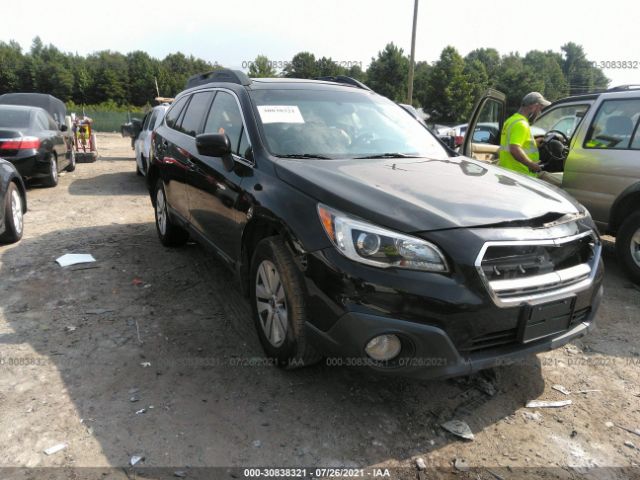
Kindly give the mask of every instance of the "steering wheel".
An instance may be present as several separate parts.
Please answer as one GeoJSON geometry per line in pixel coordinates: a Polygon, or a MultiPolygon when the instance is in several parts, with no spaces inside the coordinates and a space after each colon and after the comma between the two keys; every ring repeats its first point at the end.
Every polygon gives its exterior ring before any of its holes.
{"type": "Polygon", "coordinates": [[[549,130],[545,135],[542,143],[547,144],[556,137],[556,134],[560,136],[563,144],[566,146],[570,145],[569,144],[569,139],[566,134],[559,130],[549,130]]]}
{"type": "Polygon", "coordinates": [[[546,133],[539,149],[540,151],[541,166],[544,171],[551,172],[562,172],[564,169],[564,163],[569,153],[569,139],[564,133],[558,130],[551,130],[546,133]]]}

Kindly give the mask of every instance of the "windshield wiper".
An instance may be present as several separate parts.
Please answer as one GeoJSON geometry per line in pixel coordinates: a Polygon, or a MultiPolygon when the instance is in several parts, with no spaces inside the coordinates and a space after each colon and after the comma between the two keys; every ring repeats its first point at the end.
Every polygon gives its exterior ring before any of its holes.
{"type": "Polygon", "coordinates": [[[397,158],[421,158],[420,156],[401,153],[381,153],[383,154],[370,155],[358,157],[353,157],[356,159],[374,159],[397,158]]]}
{"type": "Polygon", "coordinates": [[[315,159],[332,159],[332,158],[324,155],[316,154],[308,154],[304,153],[306,154],[281,154],[275,155],[276,157],[281,158],[286,158],[315,159]]]}

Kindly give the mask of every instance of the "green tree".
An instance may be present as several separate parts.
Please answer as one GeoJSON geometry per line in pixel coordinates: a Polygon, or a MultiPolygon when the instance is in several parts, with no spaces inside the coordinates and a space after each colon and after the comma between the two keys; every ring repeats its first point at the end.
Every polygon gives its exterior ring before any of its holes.
{"type": "Polygon", "coordinates": [[[309,52],[299,52],[294,56],[289,64],[285,67],[283,72],[285,77],[309,79],[319,77],[315,55],[309,52]]]}
{"type": "Polygon", "coordinates": [[[495,86],[501,67],[501,58],[499,53],[496,49],[490,48],[481,48],[471,51],[465,58],[465,63],[471,63],[477,60],[484,65],[489,81],[489,86],[495,86]]]}
{"type": "Polygon", "coordinates": [[[549,51],[545,52],[534,50],[527,53],[523,60],[523,66],[528,68],[534,72],[541,81],[542,86],[539,91],[548,99],[553,101],[567,96],[569,92],[568,85],[562,70],[562,55],[549,51]]]}
{"type": "Polygon", "coordinates": [[[599,89],[607,88],[609,81],[600,69],[593,66],[587,59],[582,46],[570,42],[561,47],[564,54],[564,58],[562,68],[566,79],[569,85],[569,91],[571,95],[586,93],[599,89]]]}
{"type": "MultiPolygon", "coordinates": [[[[429,82],[426,91],[426,98],[421,99],[422,107],[430,114],[435,121],[450,122],[459,122],[467,120],[473,105],[474,86],[471,82],[468,72],[465,72],[465,61],[453,46],[448,46],[443,50],[439,59],[433,66],[429,78],[429,82]]],[[[474,63],[474,67],[480,68],[478,64],[474,63]]]]}
{"type": "Polygon", "coordinates": [[[521,104],[522,97],[532,91],[540,91],[544,90],[544,83],[540,76],[532,68],[525,65],[522,58],[518,53],[512,53],[502,58],[502,65],[498,76],[496,88],[507,95],[507,113],[510,114],[518,110],[521,104]]]}
{"type": "Polygon", "coordinates": [[[422,61],[416,63],[414,70],[414,84],[413,107],[423,107],[427,106],[423,102],[427,97],[427,91],[429,86],[430,76],[432,68],[428,62],[422,61]]]}
{"type": "Polygon", "coordinates": [[[256,78],[269,78],[277,76],[277,72],[272,63],[267,56],[262,55],[258,55],[254,61],[250,64],[249,71],[249,77],[256,78]]]}
{"type": "Polygon", "coordinates": [[[10,41],[8,44],[0,41],[0,94],[17,91],[21,88],[20,73],[23,62],[23,57],[20,45],[14,41],[10,41]]]}
{"type": "Polygon", "coordinates": [[[378,52],[377,58],[372,58],[372,61],[367,72],[367,78],[368,84],[374,91],[395,101],[406,101],[409,64],[409,58],[405,56],[403,50],[392,43],[388,43],[383,50],[378,52]]]}
{"type": "Polygon", "coordinates": [[[127,62],[129,83],[129,94],[128,103],[139,106],[149,103],[157,96],[155,85],[155,78],[158,72],[158,61],[153,59],[145,52],[140,51],[136,51],[128,54],[126,58],[127,62]]]}
{"type": "Polygon", "coordinates": [[[318,59],[316,63],[318,76],[331,76],[346,75],[346,69],[340,66],[330,58],[324,57],[318,59]]]}

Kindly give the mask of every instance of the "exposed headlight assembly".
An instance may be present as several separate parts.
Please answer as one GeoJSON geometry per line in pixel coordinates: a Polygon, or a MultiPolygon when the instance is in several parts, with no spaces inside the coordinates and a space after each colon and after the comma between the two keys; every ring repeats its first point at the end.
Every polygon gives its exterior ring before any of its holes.
{"type": "Polygon", "coordinates": [[[427,241],[370,224],[337,211],[318,203],[318,211],[321,222],[326,233],[338,251],[348,258],[361,263],[382,268],[398,268],[443,273],[449,270],[444,256],[438,247],[427,241]]]}

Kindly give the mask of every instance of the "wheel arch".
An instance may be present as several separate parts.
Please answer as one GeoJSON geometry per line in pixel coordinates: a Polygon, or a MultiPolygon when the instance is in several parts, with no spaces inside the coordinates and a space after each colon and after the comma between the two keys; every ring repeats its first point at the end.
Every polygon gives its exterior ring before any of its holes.
{"type": "Polygon", "coordinates": [[[255,213],[245,226],[242,233],[241,244],[240,259],[238,267],[238,274],[244,295],[248,296],[249,292],[250,270],[252,256],[259,242],[266,238],[278,235],[282,237],[286,245],[292,252],[294,256],[304,253],[302,245],[290,229],[278,218],[266,212],[256,215],[255,213]]]}
{"type": "Polygon", "coordinates": [[[613,234],[617,233],[625,218],[635,211],[640,211],[640,182],[637,182],[624,190],[615,200],[611,208],[609,223],[608,228],[608,232],[613,234]]]}

